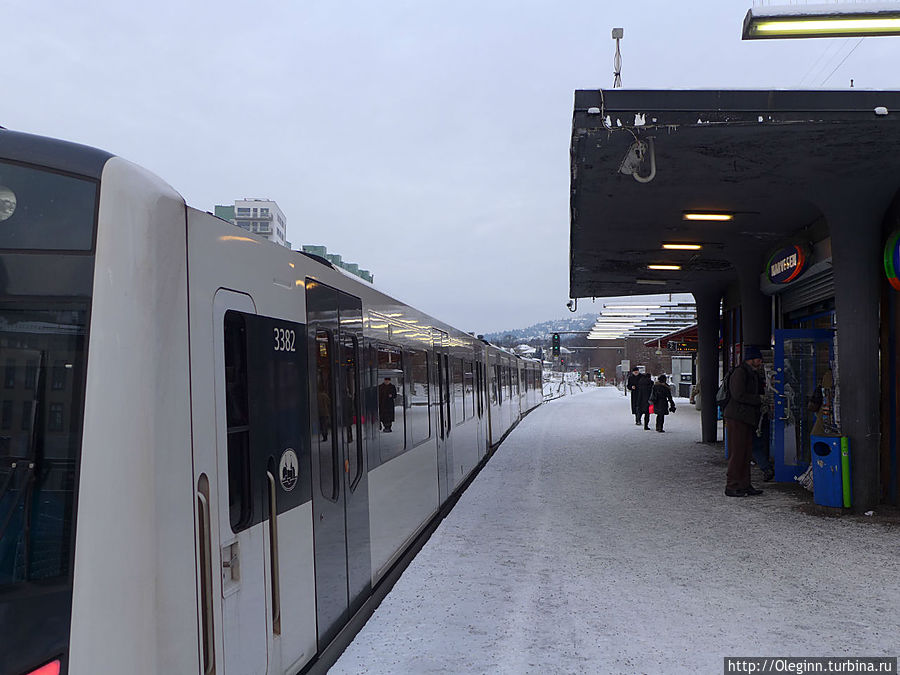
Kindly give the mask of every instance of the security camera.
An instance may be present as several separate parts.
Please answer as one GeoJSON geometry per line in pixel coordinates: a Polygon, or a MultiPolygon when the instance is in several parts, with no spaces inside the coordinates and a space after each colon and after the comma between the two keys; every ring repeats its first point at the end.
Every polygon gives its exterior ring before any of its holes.
{"type": "Polygon", "coordinates": [[[566,305],[570,312],[576,312],[577,310],[577,299],[570,299],[566,304],[566,305]]]}
{"type": "Polygon", "coordinates": [[[574,302],[573,300],[569,300],[566,304],[566,306],[570,309],[574,306],[574,302]]]}

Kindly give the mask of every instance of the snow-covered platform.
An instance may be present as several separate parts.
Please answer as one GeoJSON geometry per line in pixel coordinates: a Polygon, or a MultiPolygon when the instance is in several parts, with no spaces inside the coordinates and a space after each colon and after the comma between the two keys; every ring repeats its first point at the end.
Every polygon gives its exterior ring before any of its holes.
{"type": "Polygon", "coordinates": [[[766,494],[743,499],[725,498],[722,446],[701,445],[699,413],[680,398],[678,411],[667,418],[665,435],[635,426],[627,398],[611,386],[552,401],[527,416],[505,441],[330,672],[343,673],[722,673],[724,656],[896,656],[900,631],[900,533],[896,527],[855,518],[830,519],[801,513],[793,489],[759,483],[766,494]]]}

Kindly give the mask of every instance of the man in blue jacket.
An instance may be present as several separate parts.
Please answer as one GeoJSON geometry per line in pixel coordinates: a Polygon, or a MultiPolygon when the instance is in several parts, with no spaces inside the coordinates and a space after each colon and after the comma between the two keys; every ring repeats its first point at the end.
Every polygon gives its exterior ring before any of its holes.
{"type": "Polygon", "coordinates": [[[730,497],[744,497],[762,494],[762,490],[755,489],[750,482],[750,463],[753,439],[765,395],[760,389],[760,379],[758,372],[762,365],[762,356],[758,347],[748,345],[744,347],[743,361],[731,374],[728,385],[730,399],[723,412],[728,443],[729,457],[725,494],[730,497]]]}

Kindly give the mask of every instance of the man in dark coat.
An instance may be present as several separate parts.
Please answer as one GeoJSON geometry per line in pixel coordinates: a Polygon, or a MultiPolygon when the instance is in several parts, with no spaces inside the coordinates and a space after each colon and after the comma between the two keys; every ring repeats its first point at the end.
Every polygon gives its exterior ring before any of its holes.
{"type": "MultiPolygon", "coordinates": [[[[631,408],[633,416],[638,414],[637,403],[637,385],[640,375],[639,368],[635,366],[628,377],[626,383],[626,391],[631,393],[631,408]]],[[[635,424],[640,424],[639,419],[635,424]]]]}
{"type": "Polygon", "coordinates": [[[760,380],[758,372],[762,364],[762,357],[759,349],[754,346],[745,346],[743,363],[734,369],[728,381],[729,401],[723,412],[728,443],[729,457],[725,495],[732,497],[743,497],[761,494],[762,490],[755,489],[750,482],[750,465],[753,437],[759,420],[760,408],[765,399],[764,393],[760,388],[760,380]]]}
{"type": "Polygon", "coordinates": [[[390,377],[385,377],[383,383],[378,386],[378,396],[379,418],[384,432],[391,432],[393,422],[395,418],[395,412],[394,405],[397,393],[396,387],[392,383],[390,377]]]}
{"type": "Polygon", "coordinates": [[[644,429],[649,429],[649,400],[653,386],[652,376],[647,373],[639,374],[635,391],[637,400],[635,417],[637,426],[641,424],[642,416],[644,420],[644,429]]]}

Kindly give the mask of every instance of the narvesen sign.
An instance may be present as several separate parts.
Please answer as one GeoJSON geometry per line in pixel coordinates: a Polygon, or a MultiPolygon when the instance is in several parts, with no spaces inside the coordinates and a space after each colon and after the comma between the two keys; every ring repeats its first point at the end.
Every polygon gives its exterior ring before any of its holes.
{"type": "Polygon", "coordinates": [[[806,260],[806,255],[802,246],[798,245],[794,245],[780,250],[771,257],[767,265],[767,276],[772,283],[781,284],[787,284],[798,278],[805,268],[806,260]]]}

